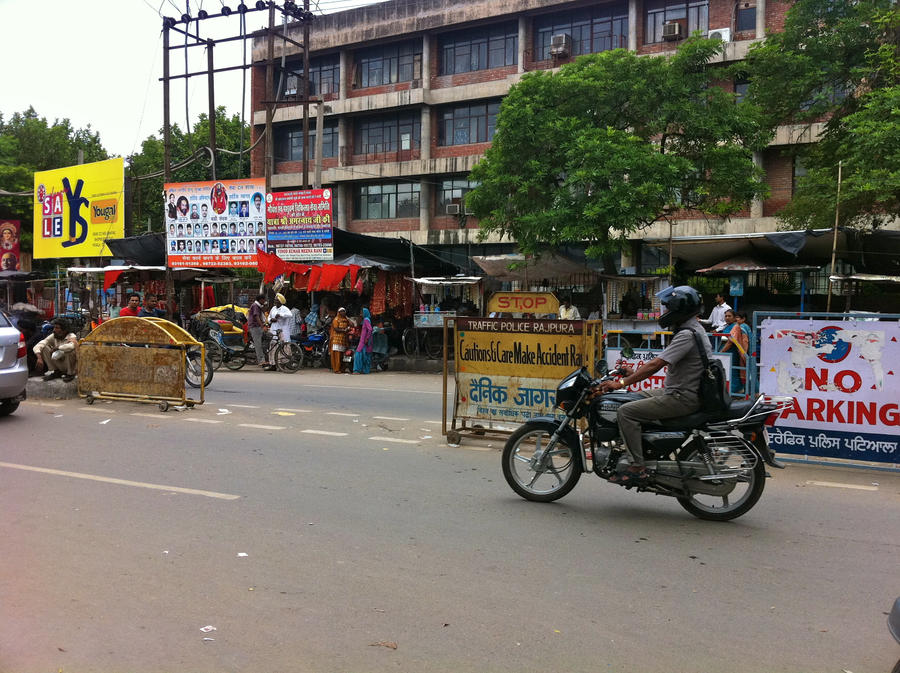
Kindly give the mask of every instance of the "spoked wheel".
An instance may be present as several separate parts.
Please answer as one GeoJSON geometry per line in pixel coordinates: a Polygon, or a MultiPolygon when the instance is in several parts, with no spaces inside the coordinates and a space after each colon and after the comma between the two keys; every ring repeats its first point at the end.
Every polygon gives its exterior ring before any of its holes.
{"type": "Polygon", "coordinates": [[[433,359],[440,358],[443,350],[443,341],[441,333],[434,331],[426,331],[424,338],[424,347],[425,353],[428,357],[433,359]]]}
{"type": "MultiPolygon", "coordinates": [[[[758,458],[752,469],[747,469],[743,475],[733,482],[733,488],[723,495],[714,495],[695,493],[688,497],[678,498],[679,503],[691,514],[701,519],[717,521],[727,521],[743,515],[753,507],[762,495],[765,485],[765,467],[762,460],[758,458]]],[[[692,462],[702,462],[700,455],[695,451],[688,456],[687,461],[692,462]]]]}
{"type": "Polygon", "coordinates": [[[415,357],[418,353],[418,333],[416,329],[412,328],[406,328],[402,335],[402,344],[404,352],[408,357],[415,357]]]}
{"type": "Polygon", "coordinates": [[[581,474],[573,449],[560,441],[548,451],[550,439],[556,428],[555,424],[545,423],[523,426],[511,435],[504,448],[502,456],[502,468],[504,476],[512,489],[522,497],[528,500],[540,502],[551,502],[568,494],[579,481],[581,474]],[[543,452],[542,456],[536,460],[535,455],[539,450],[543,452]]]}
{"type": "Polygon", "coordinates": [[[201,380],[204,387],[208,386],[212,379],[213,375],[213,370],[208,356],[203,363],[201,356],[200,349],[187,351],[185,371],[185,379],[188,385],[195,388],[201,388],[201,380]]]}
{"type": "Polygon", "coordinates": [[[282,342],[278,347],[275,353],[275,364],[279,371],[288,372],[292,373],[298,371],[302,365],[304,356],[302,347],[292,342],[282,342]]]}
{"type": "Polygon", "coordinates": [[[206,352],[207,357],[211,363],[213,371],[218,370],[222,364],[223,358],[223,351],[220,345],[215,340],[209,339],[203,342],[206,352]]]}
{"type": "Polygon", "coordinates": [[[244,367],[246,360],[242,351],[233,351],[227,354],[223,353],[223,363],[228,370],[237,371],[244,367]]]}

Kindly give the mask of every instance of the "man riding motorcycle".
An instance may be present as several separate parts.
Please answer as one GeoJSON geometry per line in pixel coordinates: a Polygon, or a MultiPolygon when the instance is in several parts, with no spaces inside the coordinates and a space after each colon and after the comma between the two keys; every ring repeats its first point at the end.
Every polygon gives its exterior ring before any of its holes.
{"type": "Polygon", "coordinates": [[[608,480],[626,486],[646,484],[648,477],[641,444],[642,422],[686,416],[699,410],[700,406],[699,390],[703,364],[694,334],[701,335],[700,343],[710,358],[711,351],[705,331],[697,318],[702,308],[702,301],[698,292],[690,286],[679,286],[661,291],[657,296],[665,310],[659,321],[660,327],[673,330],[674,334],[669,344],[660,355],[635,370],[626,369],[629,373],[624,378],[602,382],[598,391],[604,393],[625,388],[650,377],[664,367],[668,367],[663,388],[641,392],[642,399],[627,403],[618,408],[617,417],[623,441],[631,459],[631,465],[608,480]]]}

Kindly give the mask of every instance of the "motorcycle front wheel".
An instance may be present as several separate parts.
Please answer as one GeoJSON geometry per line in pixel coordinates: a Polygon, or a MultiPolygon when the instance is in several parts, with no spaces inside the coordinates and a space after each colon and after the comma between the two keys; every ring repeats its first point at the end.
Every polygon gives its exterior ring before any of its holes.
{"type": "Polygon", "coordinates": [[[202,382],[204,387],[209,385],[213,377],[213,371],[212,364],[208,356],[204,360],[201,356],[200,350],[196,346],[194,350],[188,350],[185,365],[185,379],[188,385],[194,388],[200,388],[202,382]]]}
{"type": "Polygon", "coordinates": [[[546,451],[556,427],[553,423],[524,425],[511,435],[504,448],[502,456],[502,470],[507,483],[520,496],[528,500],[539,502],[551,502],[568,494],[579,481],[581,474],[574,450],[561,440],[550,450],[546,451]],[[535,461],[534,457],[539,448],[545,451],[541,461],[535,461]]]}
{"type": "MultiPolygon", "coordinates": [[[[757,502],[763,493],[766,478],[764,462],[759,457],[752,469],[747,469],[745,475],[738,480],[732,491],[725,495],[717,496],[695,493],[687,497],[678,498],[679,502],[684,509],[696,517],[707,520],[720,521],[727,521],[738,517],[749,511],[757,502]]],[[[686,458],[688,462],[702,462],[699,453],[695,452],[686,458]]]]}

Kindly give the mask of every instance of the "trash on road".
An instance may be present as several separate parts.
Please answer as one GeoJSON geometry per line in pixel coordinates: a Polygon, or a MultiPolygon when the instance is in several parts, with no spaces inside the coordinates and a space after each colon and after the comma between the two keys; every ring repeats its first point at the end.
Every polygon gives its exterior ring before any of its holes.
{"type": "Polygon", "coordinates": [[[173,409],[177,411],[184,411],[188,409],[187,405],[180,405],[171,407],[173,409]]]}
{"type": "Polygon", "coordinates": [[[205,642],[214,642],[215,640],[214,638],[208,637],[204,637],[202,640],[205,642]]]}
{"type": "Polygon", "coordinates": [[[208,625],[200,628],[201,632],[208,633],[217,630],[216,626],[208,625]]]}
{"type": "Polygon", "coordinates": [[[111,420],[112,419],[107,419],[98,423],[102,425],[108,424],[111,420]]]}
{"type": "Polygon", "coordinates": [[[384,647],[395,650],[398,648],[398,643],[391,641],[377,641],[379,642],[370,643],[370,646],[377,646],[384,647]]]}
{"type": "Polygon", "coordinates": [[[237,553],[238,558],[239,557],[248,557],[249,555],[248,553],[244,552],[241,552],[237,553]]]}
{"type": "Polygon", "coordinates": [[[425,435],[421,437],[419,438],[421,439],[430,439],[433,437],[430,435],[425,435]]]}
{"type": "Polygon", "coordinates": [[[215,415],[225,415],[233,413],[229,410],[225,408],[219,408],[217,414],[215,415]]]}

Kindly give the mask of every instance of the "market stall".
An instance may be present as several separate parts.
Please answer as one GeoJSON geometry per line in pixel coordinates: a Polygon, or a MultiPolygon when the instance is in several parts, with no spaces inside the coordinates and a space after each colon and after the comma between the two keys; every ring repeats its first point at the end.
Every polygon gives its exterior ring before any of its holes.
{"type": "Polygon", "coordinates": [[[439,358],[444,350],[442,331],[445,323],[445,318],[453,318],[458,315],[475,316],[480,315],[483,302],[482,277],[457,275],[450,277],[437,277],[409,278],[414,288],[414,303],[418,299],[418,310],[413,312],[413,325],[402,332],[402,345],[407,356],[412,357],[423,354],[431,358],[439,358]]]}

